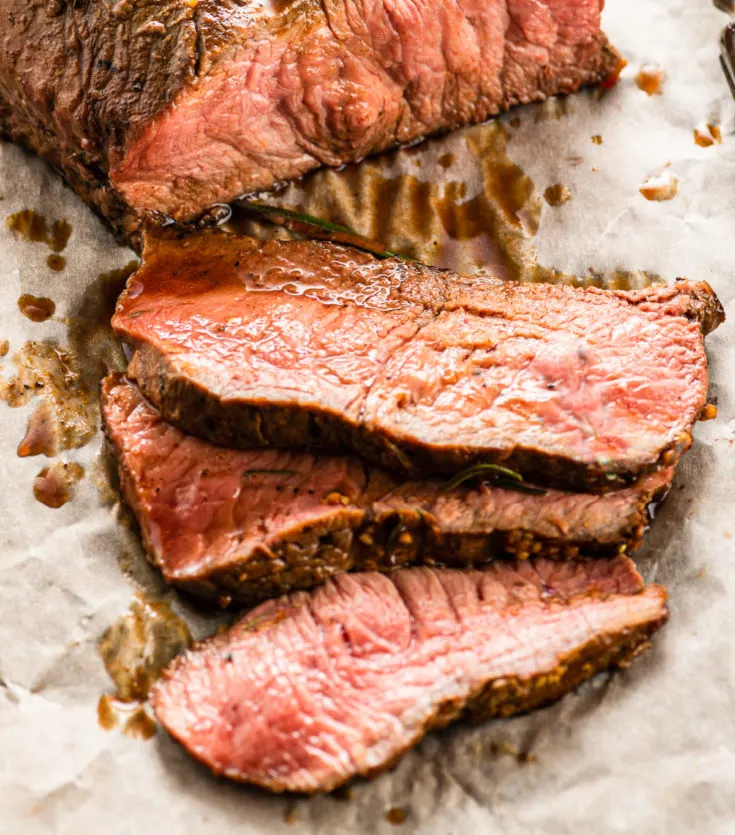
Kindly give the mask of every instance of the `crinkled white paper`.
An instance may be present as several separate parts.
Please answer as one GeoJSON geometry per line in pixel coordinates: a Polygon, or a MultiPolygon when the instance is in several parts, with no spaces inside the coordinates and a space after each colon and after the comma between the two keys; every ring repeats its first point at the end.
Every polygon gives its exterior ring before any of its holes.
{"type": "MultiPolygon", "coordinates": [[[[638,562],[649,579],[665,583],[670,592],[671,620],[648,654],[627,672],[599,677],[555,706],[524,718],[456,728],[431,735],[392,772],[354,787],[350,800],[280,798],[213,779],[162,733],[146,743],[98,727],[97,701],[112,686],[96,652],[97,637],[128,605],[138,583],[161,594],[161,583],[142,559],[136,540],[98,488],[100,436],[84,448],[62,454],[85,465],[87,474],[70,503],[55,511],[33,499],[32,479],[47,461],[41,457],[20,459],[14,454],[34,405],[0,411],[0,834],[10,835],[110,833],[201,835],[233,833],[484,833],[732,833],[735,826],[735,498],[735,134],[733,102],[718,63],[718,35],[727,20],[704,0],[610,0],[605,13],[605,30],[630,63],[617,87],[600,101],[588,93],[573,97],[555,118],[538,119],[539,108],[518,110],[522,125],[513,129],[508,151],[542,193],[549,184],[566,184],[574,198],[559,208],[543,207],[540,230],[533,240],[541,265],[581,275],[588,270],[648,270],[670,281],[680,274],[712,283],[732,319],[708,339],[712,386],[720,410],[717,420],[697,426],[695,445],[682,464],[672,493],[659,512],[638,562]],[[642,181],[667,166],[680,180],[679,196],[667,203],[647,202],[638,191],[642,181]],[[633,83],[640,64],[659,62],[667,73],[662,95],[649,97],[633,83]],[[702,149],[693,142],[693,128],[707,122],[722,125],[723,143],[702,149]],[[392,806],[407,810],[406,822],[397,827],[384,817],[392,806]]],[[[64,322],[31,323],[19,314],[16,300],[23,292],[55,299],[60,317],[81,313],[84,289],[102,272],[131,260],[94,216],[42,163],[11,145],[0,145],[0,214],[33,207],[51,220],[65,216],[73,225],[66,271],[53,274],[44,263],[49,250],[0,231],[0,337],[11,340],[3,374],[12,374],[11,354],[30,338],[70,342],[64,322]]],[[[208,624],[169,593],[202,635],[208,624]]]]}

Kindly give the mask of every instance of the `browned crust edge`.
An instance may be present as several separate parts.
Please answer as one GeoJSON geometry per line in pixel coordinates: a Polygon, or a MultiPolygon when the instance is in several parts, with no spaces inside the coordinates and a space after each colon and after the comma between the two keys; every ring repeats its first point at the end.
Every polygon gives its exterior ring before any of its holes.
{"type": "MultiPolygon", "coordinates": [[[[128,244],[140,254],[142,246],[142,228],[147,221],[154,225],[171,224],[172,218],[158,211],[142,215],[133,210],[110,182],[108,166],[103,156],[98,154],[93,157],[80,149],[72,153],[64,137],[54,131],[54,120],[43,121],[29,109],[21,115],[14,114],[10,105],[0,94],[0,138],[5,138],[36,154],[52,167],[62,178],[110,227],[119,242],[128,244]]],[[[506,98],[476,121],[482,121],[514,106],[543,100],[551,96],[570,94],[584,87],[615,80],[621,61],[620,55],[609,42],[604,34],[600,32],[596,54],[587,67],[574,67],[575,77],[558,80],[541,69],[538,79],[538,89],[534,95],[526,98],[506,98]]],[[[202,207],[202,213],[196,218],[180,219],[196,226],[200,220],[204,226],[216,221],[216,216],[207,216],[211,207],[202,207]]],[[[372,149],[372,153],[381,153],[401,146],[394,143],[384,143],[372,149]]],[[[255,185],[253,192],[279,188],[283,182],[255,185]]],[[[427,134],[423,139],[447,133],[463,125],[458,124],[427,134]]],[[[232,194],[231,199],[242,196],[232,194]]],[[[315,160],[314,169],[320,164],[315,160]]]]}
{"type": "Polygon", "coordinates": [[[453,474],[479,463],[496,463],[522,473],[529,482],[564,490],[604,494],[633,485],[646,475],[676,464],[692,443],[691,430],[684,430],[661,450],[656,457],[589,463],[547,453],[530,447],[524,448],[471,450],[466,448],[438,449],[415,440],[397,444],[388,436],[368,426],[346,423],[339,414],[310,411],[297,407],[231,401],[224,403],[213,397],[196,381],[181,377],[169,359],[148,343],[134,345],[134,352],[127,374],[166,420],[185,431],[221,446],[238,449],[267,447],[304,448],[332,453],[354,450],[363,458],[406,479],[414,479],[453,474]]]}
{"type": "MultiPolygon", "coordinates": [[[[491,532],[443,531],[431,515],[419,507],[383,507],[379,497],[375,505],[364,507],[352,504],[339,507],[322,522],[301,527],[296,535],[287,535],[269,546],[264,543],[223,567],[218,567],[193,574],[166,570],[164,557],[153,544],[142,518],[134,479],[119,454],[103,416],[103,425],[111,452],[116,462],[123,495],[138,521],[148,561],[161,570],[165,580],[195,595],[211,600],[252,604],[294,589],[306,589],[325,581],[331,576],[353,570],[373,570],[388,571],[407,565],[466,567],[482,565],[493,559],[527,558],[531,555],[562,560],[583,556],[611,556],[636,550],[649,523],[648,507],[669,485],[642,491],[625,525],[614,539],[546,537],[528,529],[496,530],[491,532]]],[[[103,400],[106,389],[122,381],[122,375],[112,374],[103,381],[103,400]]]]}
{"type": "MultiPolygon", "coordinates": [[[[312,791],[293,791],[284,784],[276,782],[261,783],[227,776],[236,782],[251,783],[275,793],[291,793],[299,795],[312,795],[332,791],[357,778],[371,778],[393,768],[409,750],[419,743],[429,731],[445,727],[453,721],[463,719],[478,722],[493,718],[504,718],[528,712],[556,701],[602,670],[613,668],[626,668],[651,646],[650,639],[668,621],[667,593],[661,585],[650,585],[638,594],[656,595],[659,602],[659,615],[631,629],[624,630],[619,634],[598,636],[586,642],[558,660],[556,668],[525,679],[500,679],[482,684],[462,702],[451,700],[436,705],[432,714],[418,731],[396,755],[378,766],[343,778],[339,778],[312,791]]],[[[207,642],[201,642],[171,664],[154,687],[151,702],[156,712],[156,694],[186,657],[207,642]]],[[[209,764],[173,732],[168,731],[188,753],[216,774],[209,764]]],[[[165,723],[159,718],[165,729],[165,723]]]]}

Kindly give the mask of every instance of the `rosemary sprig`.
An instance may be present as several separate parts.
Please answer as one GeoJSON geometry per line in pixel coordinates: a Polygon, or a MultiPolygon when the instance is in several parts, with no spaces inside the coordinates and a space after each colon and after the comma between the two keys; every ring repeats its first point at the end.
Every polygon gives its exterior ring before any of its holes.
{"type": "Polygon", "coordinates": [[[373,255],[380,259],[395,257],[408,261],[415,261],[411,257],[399,252],[389,249],[380,243],[363,236],[346,226],[336,223],[300,211],[262,204],[255,201],[236,201],[238,207],[247,213],[265,216],[273,223],[295,231],[300,231],[337,242],[349,245],[373,255]]]}
{"type": "Polygon", "coordinates": [[[526,483],[521,474],[511,469],[499,465],[488,463],[481,463],[469,467],[457,474],[445,485],[444,490],[449,491],[453,490],[472,479],[487,475],[496,476],[491,480],[494,485],[507,489],[539,495],[543,495],[546,491],[542,488],[526,483]]]}

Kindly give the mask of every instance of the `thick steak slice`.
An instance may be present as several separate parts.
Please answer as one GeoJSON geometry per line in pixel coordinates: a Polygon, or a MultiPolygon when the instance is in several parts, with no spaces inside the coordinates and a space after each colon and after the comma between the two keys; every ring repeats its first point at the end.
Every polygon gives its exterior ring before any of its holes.
{"type": "Polygon", "coordinates": [[[166,580],[201,595],[252,602],[316,584],[329,576],[356,568],[385,570],[412,563],[463,565],[483,564],[492,558],[540,554],[559,559],[585,554],[612,554],[636,547],[648,522],[647,503],[667,488],[673,472],[669,469],[647,477],[641,486],[599,496],[549,491],[544,495],[530,495],[488,486],[447,488],[439,481],[397,483],[391,476],[355,458],[319,456],[299,452],[271,450],[232,451],[186,435],[162,419],[132,384],[110,376],[102,384],[102,407],[105,429],[117,462],[125,497],[137,516],[149,559],[160,568],[166,580]]]}
{"type": "Polygon", "coordinates": [[[62,170],[71,184],[128,235],[146,213],[161,212],[184,220],[210,206],[300,175],[320,165],[339,165],[396,145],[483,119],[515,104],[569,92],[615,75],[620,59],[599,29],[602,0],[388,0],[359,4],[350,0],[273,0],[127,0],[113,3],[88,0],[0,0],[0,131],[35,150],[62,170]]]}
{"type": "Polygon", "coordinates": [[[318,241],[261,241],[211,232],[181,240],[148,239],[142,269],[131,277],[112,322],[118,334],[136,350],[128,373],[166,418],[195,434],[230,447],[348,447],[373,462],[409,476],[455,473],[477,463],[497,462],[520,472],[526,480],[563,489],[605,491],[634,483],[641,475],[673,462],[689,446],[692,427],[706,405],[708,378],[702,335],[723,320],[722,308],[708,284],[688,282],[630,292],[505,282],[489,277],[460,276],[392,259],[382,261],[347,247],[318,241]]]}
{"type": "Polygon", "coordinates": [[[316,792],[330,790],[357,775],[371,775],[390,766],[429,730],[463,715],[476,719],[524,712],[556,699],[599,670],[629,661],[667,619],[666,594],[662,586],[645,586],[628,558],[562,564],[539,560],[493,564],[487,571],[415,568],[384,575],[375,573],[343,575],[310,592],[300,592],[263,604],[226,631],[174,660],[153,692],[153,705],[160,722],[196,757],[217,773],[278,791],[316,792]]]}

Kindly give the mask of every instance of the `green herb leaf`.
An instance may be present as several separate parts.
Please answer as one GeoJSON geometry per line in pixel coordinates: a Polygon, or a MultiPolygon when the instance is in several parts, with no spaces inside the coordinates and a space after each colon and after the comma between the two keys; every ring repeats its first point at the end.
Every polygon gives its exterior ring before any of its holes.
{"type": "Polygon", "coordinates": [[[246,212],[264,216],[274,223],[290,229],[300,226],[304,226],[313,234],[318,231],[320,237],[325,237],[336,242],[346,244],[367,252],[381,259],[395,257],[408,261],[415,261],[407,255],[392,250],[377,242],[363,236],[346,226],[339,224],[299,211],[248,201],[236,201],[239,208],[246,212]]]}
{"type": "Polygon", "coordinates": [[[481,475],[488,474],[492,474],[498,476],[504,476],[518,482],[523,482],[522,476],[515,471],[502,466],[489,463],[473,465],[455,475],[448,483],[445,489],[450,490],[454,489],[462,484],[466,481],[481,475]]]}
{"type": "Polygon", "coordinates": [[[251,211],[255,213],[270,216],[282,217],[313,225],[325,230],[350,234],[357,234],[348,227],[305,213],[285,208],[247,201],[238,202],[239,207],[247,211],[251,211]]]}
{"type": "Polygon", "coordinates": [[[510,489],[522,492],[537,494],[545,494],[544,489],[526,483],[520,473],[508,468],[494,464],[486,463],[471,466],[457,474],[445,485],[444,490],[449,491],[453,490],[472,479],[484,476],[494,476],[492,483],[505,489],[510,489]]]}

